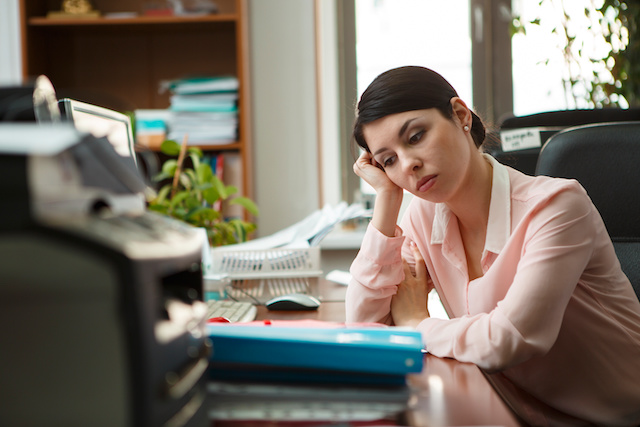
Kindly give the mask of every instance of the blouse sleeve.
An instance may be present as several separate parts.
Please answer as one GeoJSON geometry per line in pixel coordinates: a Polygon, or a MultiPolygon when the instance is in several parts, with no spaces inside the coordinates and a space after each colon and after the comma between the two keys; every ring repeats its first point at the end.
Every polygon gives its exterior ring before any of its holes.
{"type": "Polygon", "coordinates": [[[369,223],[361,247],[351,266],[350,271],[352,278],[347,290],[346,299],[346,322],[377,322],[391,324],[390,306],[391,298],[396,292],[397,286],[404,278],[402,263],[401,249],[404,241],[400,228],[396,228],[395,237],[387,237],[369,223]]]}
{"type": "Polygon", "coordinates": [[[474,363],[487,370],[500,370],[548,352],[558,336],[565,311],[576,286],[588,263],[598,239],[605,239],[606,232],[599,215],[584,191],[576,184],[573,190],[561,191],[531,215],[524,229],[514,231],[515,237],[523,239],[522,251],[518,251],[517,268],[513,281],[503,300],[490,312],[448,320],[426,319],[419,324],[427,350],[434,355],[474,363]]]}

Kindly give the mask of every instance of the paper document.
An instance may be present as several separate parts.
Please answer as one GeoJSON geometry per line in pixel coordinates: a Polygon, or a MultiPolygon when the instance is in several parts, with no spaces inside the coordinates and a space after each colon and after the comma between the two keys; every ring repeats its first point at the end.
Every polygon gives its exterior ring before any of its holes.
{"type": "Polygon", "coordinates": [[[351,274],[347,271],[337,270],[333,270],[327,274],[325,278],[336,283],[341,284],[347,286],[352,278],[351,274]]]}
{"type": "Polygon", "coordinates": [[[293,248],[297,249],[318,246],[322,240],[335,226],[341,222],[370,215],[371,211],[364,208],[362,204],[356,203],[349,205],[344,201],[335,206],[326,205],[320,210],[314,212],[302,220],[290,226],[271,235],[235,245],[224,246],[219,250],[254,250],[280,248],[293,248]]]}

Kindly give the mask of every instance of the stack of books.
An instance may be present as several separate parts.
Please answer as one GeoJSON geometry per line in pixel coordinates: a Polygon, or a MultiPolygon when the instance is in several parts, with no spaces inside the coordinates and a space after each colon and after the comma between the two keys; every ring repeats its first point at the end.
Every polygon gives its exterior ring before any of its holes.
{"type": "Polygon", "coordinates": [[[167,138],[181,142],[187,133],[189,145],[213,145],[233,143],[238,140],[238,78],[231,76],[216,76],[212,77],[187,78],[171,82],[169,87],[171,91],[170,106],[171,116],[168,124],[169,132],[167,138]]]}

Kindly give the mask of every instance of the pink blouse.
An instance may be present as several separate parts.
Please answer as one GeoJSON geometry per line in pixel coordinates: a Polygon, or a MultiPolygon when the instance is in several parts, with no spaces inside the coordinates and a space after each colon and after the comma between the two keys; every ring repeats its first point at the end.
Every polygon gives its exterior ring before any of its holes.
{"type": "Polygon", "coordinates": [[[413,263],[409,242],[414,241],[425,259],[430,277],[451,320],[427,318],[418,325],[427,350],[434,355],[473,363],[490,372],[498,371],[517,387],[543,404],[568,415],[600,424],[640,424],[640,303],[621,268],[602,220],[583,188],[574,180],[527,176],[484,155],[493,167],[493,180],[487,236],[481,262],[484,275],[469,282],[465,254],[456,218],[444,204],[435,204],[416,198],[411,202],[394,237],[389,238],[370,225],[363,240],[362,247],[351,268],[353,278],[347,293],[347,322],[380,321],[391,325],[390,301],[403,277],[402,257],[413,263]]]}

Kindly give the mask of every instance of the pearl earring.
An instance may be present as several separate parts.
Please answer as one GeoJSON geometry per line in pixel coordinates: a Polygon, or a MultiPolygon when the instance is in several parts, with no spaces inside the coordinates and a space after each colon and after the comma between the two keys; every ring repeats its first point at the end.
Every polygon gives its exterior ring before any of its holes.
{"type": "Polygon", "coordinates": [[[466,124],[463,128],[464,131],[467,132],[470,130],[469,126],[467,125],[466,124]]]}

